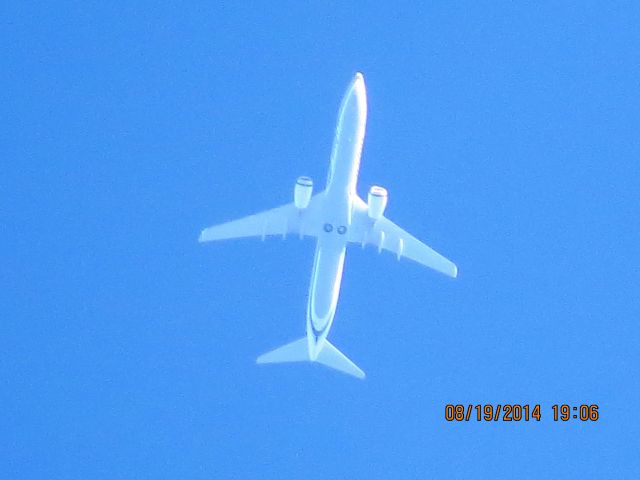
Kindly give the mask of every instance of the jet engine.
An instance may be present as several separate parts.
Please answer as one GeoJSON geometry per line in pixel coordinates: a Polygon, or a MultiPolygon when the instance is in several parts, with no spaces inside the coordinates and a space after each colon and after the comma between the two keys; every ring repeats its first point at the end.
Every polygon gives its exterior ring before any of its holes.
{"type": "Polygon", "coordinates": [[[368,216],[373,219],[376,220],[380,219],[383,215],[388,201],[388,194],[386,189],[380,186],[372,186],[368,193],[368,216]]]}
{"type": "Polygon", "coordinates": [[[297,179],[294,191],[294,203],[297,208],[301,210],[306,208],[309,204],[312,195],[313,189],[313,182],[311,178],[305,176],[301,176],[297,179]]]}

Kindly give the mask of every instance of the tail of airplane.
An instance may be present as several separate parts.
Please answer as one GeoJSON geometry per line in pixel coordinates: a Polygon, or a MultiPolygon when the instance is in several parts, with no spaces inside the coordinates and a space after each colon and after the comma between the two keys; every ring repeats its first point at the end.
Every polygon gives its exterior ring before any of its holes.
{"type": "MultiPolygon", "coordinates": [[[[257,364],[310,361],[307,336],[301,338],[262,355],[257,358],[257,364]]],[[[344,373],[363,379],[366,375],[363,371],[327,340],[325,340],[323,347],[315,361],[344,373]]]]}

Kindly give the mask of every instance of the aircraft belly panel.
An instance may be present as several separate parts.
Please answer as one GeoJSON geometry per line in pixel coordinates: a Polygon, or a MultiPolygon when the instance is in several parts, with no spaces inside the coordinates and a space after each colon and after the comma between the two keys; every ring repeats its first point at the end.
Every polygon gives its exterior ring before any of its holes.
{"type": "Polygon", "coordinates": [[[308,313],[314,330],[318,333],[322,332],[330,326],[334,316],[339,294],[346,248],[344,243],[337,245],[332,243],[319,241],[317,249],[308,309],[308,313]]]}

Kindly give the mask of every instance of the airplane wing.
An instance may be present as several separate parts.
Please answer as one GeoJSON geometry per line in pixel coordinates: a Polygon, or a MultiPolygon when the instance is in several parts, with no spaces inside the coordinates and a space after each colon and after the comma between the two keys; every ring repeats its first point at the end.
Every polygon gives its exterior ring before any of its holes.
{"type": "Polygon", "coordinates": [[[308,207],[300,211],[295,205],[291,203],[239,219],[206,228],[200,233],[199,242],[205,242],[246,237],[254,237],[258,236],[263,238],[267,236],[280,235],[284,237],[288,234],[296,234],[300,236],[317,236],[318,232],[317,212],[319,202],[318,195],[312,197],[308,207]]]}
{"type": "Polygon", "coordinates": [[[348,240],[353,243],[370,244],[376,246],[379,252],[383,249],[395,254],[398,259],[405,257],[453,278],[457,277],[457,268],[455,264],[429,247],[384,216],[376,221],[368,217],[367,205],[362,199],[356,198],[348,240]]]}

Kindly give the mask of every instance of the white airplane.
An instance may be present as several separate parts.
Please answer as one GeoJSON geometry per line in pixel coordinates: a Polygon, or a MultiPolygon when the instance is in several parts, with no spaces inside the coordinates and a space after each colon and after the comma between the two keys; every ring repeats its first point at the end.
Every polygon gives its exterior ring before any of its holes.
{"type": "Polygon", "coordinates": [[[309,236],[317,238],[307,309],[306,336],[262,355],[256,359],[258,364],[306,361],[317,362],[359,378],[365,378],[365,373],[326,339],[334,319],[340,289],[346,248],[349,243],[370,244],[378,248],[378,252],[388,250],[399,258],[406,257],[451,277],[457,277],[457,266],[383,216],[388,198],[386,188],[372,185],[368,193],[368,202],[363,201],[356,192],[356,188],[367,115],[366,93],[364,79],[361,73],[357,73],[349,85],[340,106],[327,183],[324,191],[312,196],[313,182],[309,177],[299,176],[295,185],[293,202],[267,211],[204,229],[199,238],[199,242],[245,237],[279,235],[296,234],[300,237],[309,236]]]}

